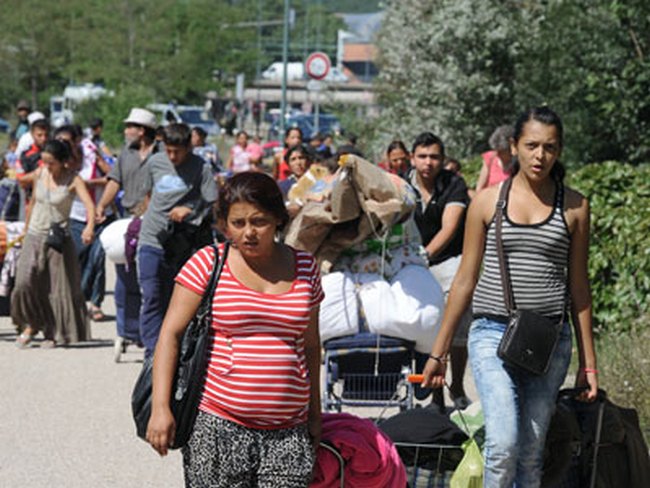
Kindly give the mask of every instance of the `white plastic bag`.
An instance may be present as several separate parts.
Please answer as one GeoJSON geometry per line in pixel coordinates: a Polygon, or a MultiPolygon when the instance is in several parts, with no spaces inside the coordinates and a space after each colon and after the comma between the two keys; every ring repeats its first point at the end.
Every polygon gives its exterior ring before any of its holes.
{"type": "Polygon", "coordinates": [[[130,218],[125,218],[117,220],[106,227],[101,233],[99,237],[100,241],[108,259],[117,264],[126,264],[125,249],[125,236],[128,226],[132,219],[130,218]]]}
{"type": "Polygon", "coordinates": [[[396,274],[391,281],[387,282],[377,275],[359,275],[358,279],[362,285],[359,291],[359,296],[365,315],[369,329],[373,332],[414,341],[416,351],[424,353],[429,353],[438,332],[444,309],[444,298],[442,290],[427,268],[414,265],[407,265],[396,274]]]}
{"type": "Polygon", "coordinates": [[[356,334],[358,330],[358,303],[355,291],[355,285],[349,273],[341,272],[333,272],[322,276],[321,284],[326,298],[320,303],[319,322],[320,335],[323,342],[332,338],[356,334]]]}

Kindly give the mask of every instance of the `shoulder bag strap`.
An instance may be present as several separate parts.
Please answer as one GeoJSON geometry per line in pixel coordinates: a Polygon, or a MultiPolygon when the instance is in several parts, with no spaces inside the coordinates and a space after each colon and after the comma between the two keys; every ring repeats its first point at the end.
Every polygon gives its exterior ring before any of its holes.
{"type": "Polygon", "coordinates": [[[211,316],[212,304],[212,300],[225,262],[228,254],[229,244],[226,240],[224,247],[223,256],[219,257],[219,250],[216,245],[212,245],[215,255],[215,259],[209,283],[203,296],[199,309],[199,315],[207,314],[211,316]]]}
{"type": "Polygon", "coordinates": [[[505,254],[503,246],[502,231],[502,226],[504,210],[506,205],[507,196],[512,183],[512,178],[509,178],[502,183],[499,194],[496,206],[495,221],[495,236],[497,253],[506,311],[510,314],[514,309],[514,300],[509,275],[505,258],[505,254]]]}
{"type": "MultiPolygon", "coordinates": [[[[569,273],[569,267],[570,251],[567,256],[567,261],[565,264],[565,290],[563,300],[562,312],[559,325],[563,326],[566,315],[566,310],[568,305],[570,292],[569,273]]],[[[557,190],[556,210],[560,213],[560,217],[564,220],[564,187],[563,182],[559,179],[556,180],[557,190]]]]}

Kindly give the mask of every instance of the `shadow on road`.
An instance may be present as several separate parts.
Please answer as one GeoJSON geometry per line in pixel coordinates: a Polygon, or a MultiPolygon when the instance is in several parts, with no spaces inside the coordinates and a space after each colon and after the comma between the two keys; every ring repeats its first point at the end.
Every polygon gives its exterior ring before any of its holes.
{"type": "Polygon", "coordinates": [[[94,340],[73,344],[60,346],[67,349],[85,349],[98,348],[113,347],[114,343],[112,340],[104,339],[99,340],[94,340]]]}

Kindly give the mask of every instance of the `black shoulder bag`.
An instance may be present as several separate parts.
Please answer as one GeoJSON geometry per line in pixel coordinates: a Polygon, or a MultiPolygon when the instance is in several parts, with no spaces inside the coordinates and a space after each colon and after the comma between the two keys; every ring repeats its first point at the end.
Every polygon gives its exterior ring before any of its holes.
{"type": "Polygon", "coordinates": [[[506,309],[509,317],[507,327],[497,349],[497,354],[505,363],[535,375],[544,375],[548,370],[551,358],[556,347],[563,324],[566,305],[566,291],[563,307],[562,316],[559,323],[554,320],[530,310],[519,310],[515,308],[514,299],[503,246],[502,231],[503,214],[507,195],[513,180],[510,178],[503,183],[500,191],[495,216],[496,244],[498,259],[506,309]]]}
{"type": "MultiPolygon", "coordinates": [[[[220,260],[218,249],[214,247],[215,261],[209,282],[197,312],[186,328],[180,346],[170,402],[170,407],[176,423],[175,442],[169,447],[176,449],[184,446],[191,435],[196,417],[207,365],[207,353],[212,316],[212,301],[222,269],[228,253],[228,244],[226,242],[223,255],[220,260]]],[[[136,382],[131,399],[132,412],[138,436],[145,440],[147,428],[151,414],[153,357],[145,359],[140,375],[136,382]]]]}

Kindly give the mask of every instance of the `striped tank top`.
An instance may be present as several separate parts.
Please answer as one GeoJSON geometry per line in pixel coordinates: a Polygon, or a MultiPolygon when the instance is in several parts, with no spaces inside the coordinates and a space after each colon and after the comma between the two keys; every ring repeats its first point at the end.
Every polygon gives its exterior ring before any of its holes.
{"type": "MultiPolygon", "coordinates": [[[[503,216],[502,235],[506,264],[509,271],[515,304],[515,308],[532,310],[545,316],[559,319],[563,312],[568,283],[567,270],[570,245],[570,235],[563,211],[564,191],[562,184],[558,182],[556,189],[554,208],[548,217],[542,222],[530,225],[513,223],[508,217],[508,194],[503,216]]],[[[473,296],[473,316],[508,317],[503,294],[496,244],[496,224],[494,216],[488,227],[482,272],[473,296]]]]}

